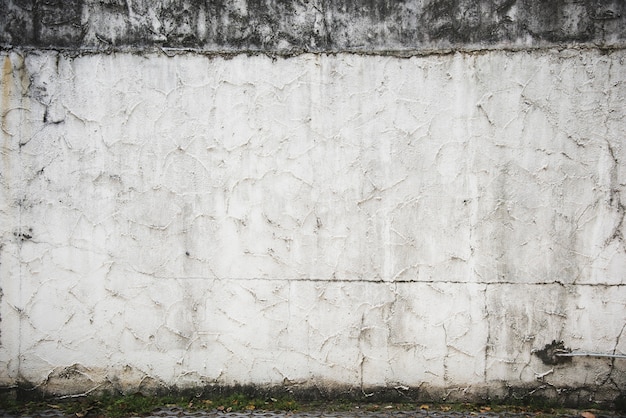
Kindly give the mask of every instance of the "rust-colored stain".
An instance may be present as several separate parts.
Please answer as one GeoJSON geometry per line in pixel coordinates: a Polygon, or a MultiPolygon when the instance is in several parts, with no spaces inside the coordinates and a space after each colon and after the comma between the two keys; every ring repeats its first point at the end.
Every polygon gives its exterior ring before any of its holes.
{"type": "Polygon", "coordinates": [[[10,57],[7,54],[4,59],[2,74],[2,101],[1,106],[2,128],[5,129],[5,120],[6,114],[8,110],[8,105],[10,100],[12,79],[12,65],[10,57]]]}
{"type": "Polygon", "coordinates": [[[9,105],[11,102],[11,86],[13,79],[13,66],[11,63],[11,59],[8,55],[4,57],[4,63],[2,66],[2,106],[0,109],[0,116],[2,119],[2,130],[6,133],[6,121],[7,113],[9,110],[9,105]]]}
{"type": "Polygon", "coordinates": [[[0,134],[4,139],[1,145],[0,154],[2,154],[2,164],[0,167],[2,174],[6,179],[10,172],[10,158],[8,155],[8,149],[10,149],[10,143],[11,139],[7,124],[7,116],[10,110],[13,77],[11,57],[8,55],[4,57],[2,73],[2,97],[0,103],[0,134]]]}

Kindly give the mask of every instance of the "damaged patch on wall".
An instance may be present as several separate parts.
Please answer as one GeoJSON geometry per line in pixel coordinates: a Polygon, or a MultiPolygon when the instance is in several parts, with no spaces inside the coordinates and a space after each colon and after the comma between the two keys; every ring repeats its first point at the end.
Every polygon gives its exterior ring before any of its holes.
{"type": "Polygon", "coordinates": [[[567,356],[562,356],[561,354],[571,353],[571,349],[567,348],[562,341],[558,341],[553,340],[552,343],[546,345],[543,349],[535,351],[534,354],[541,359],[544,364],[549,365],[554,365],[568,363],[572,361],[572,358],[567,356]]]}

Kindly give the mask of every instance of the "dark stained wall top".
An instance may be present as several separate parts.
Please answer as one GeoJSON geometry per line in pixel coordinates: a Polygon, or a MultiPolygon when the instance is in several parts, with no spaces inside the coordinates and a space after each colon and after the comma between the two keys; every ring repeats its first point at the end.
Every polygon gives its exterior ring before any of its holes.
{"type": "Polygon", "coordinates": [[[580,44],[606,47],[623,46],[626,40],[626,0],[252,0],[0,0],[0,43],[2,47],[66,48],[74,50],[138,50],[154,48],[185,48],[203,51],[232,53],[258,51],[282,53],[353,51],[380,53],[395,51],[426,51],[456,49],[517,48],[580,44]]]}

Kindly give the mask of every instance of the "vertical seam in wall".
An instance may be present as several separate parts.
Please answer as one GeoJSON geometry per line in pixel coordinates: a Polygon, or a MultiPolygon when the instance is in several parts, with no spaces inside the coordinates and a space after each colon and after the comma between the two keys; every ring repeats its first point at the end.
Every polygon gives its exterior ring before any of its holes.
{"type": "Polygon", "coordinates": [[[489,283],[486,283],[484,287],[483,297],[484,299],[484,313],[486,322],[487,332],[484,354],[484,369],[483,378],[485,383],[488,382],[487,374],[488,374],[489,367],[488,363],[489,359],[489,353],[491,342],[491,321],[489,317],[488,298],[488,291],[489,283]]]}
{"type": "MultiPolygon", "coordinates": [[[[19,283],[18,288],[18,296],[17,300],[19,304],[17,308],[18,318],[17,353],[17,377],[18,383],[22,378],[21,367],[22,347],[23,325],[23,317],[25,313],[25,308],[22,303],[23,297],[23,276],[22,247],[23,243],[21,238],[22,226],[23,195],[24,191],[23,185],[24,179],[23,165],[21,149],[20,145],[24,127],[24,120],[22,116],[20,119],[20,126],[17,147],[19,189],[18,194],[18,223],[17,227],[20,234],[17,238],[17,243],[18,279],[19,283]]],[[[24,108],[25,92],[22,85],[21,80],[19,80],[20,96],[20,107],[24,108]]],[[[13,72],[13,81],[16,82],[16,72],[14,67],[13,72]]],[[[21,56],[22,66],[24,66],[26,58],[21,56]]],[[[26,70],[22,67],[22,71],[26,70]]]]}

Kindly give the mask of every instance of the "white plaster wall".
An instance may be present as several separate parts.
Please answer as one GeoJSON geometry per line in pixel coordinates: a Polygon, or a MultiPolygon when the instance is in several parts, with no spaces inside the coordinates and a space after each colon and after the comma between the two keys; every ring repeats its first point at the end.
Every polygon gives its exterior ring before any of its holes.
{"type": "Polygon", "coordinates": [[[556,339],[575,350],[626,353],[626,302],[624,224],[626,53],[571,49],[522,52],[497,51],[412,57],[313,54],[275,59],[261,55],[226,58],[189,54],[99,54],[71,57],[54,52],[3,53],[0,209],[2,240],[0,250],[0,384],[31,383],[49,392],[72,393],[112,387],[125,389],[243,384],[369,388],[411,386],[451,396],[506,393],[506,387],[585,387],[601,395],[625,387],[626,366],[618,361],[576,359],[567,365],[547,366],[531,353],[556,339]]]}

